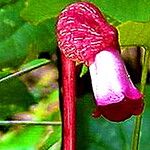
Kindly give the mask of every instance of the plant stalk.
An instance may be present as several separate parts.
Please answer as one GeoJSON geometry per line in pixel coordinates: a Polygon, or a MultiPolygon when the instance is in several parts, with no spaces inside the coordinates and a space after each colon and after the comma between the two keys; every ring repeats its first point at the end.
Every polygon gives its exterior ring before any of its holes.
{"type": "Polygon", "coordinates": [[[8,120],[6,121],[0,121],[0,125],[45,125],[50,126],[48,125],[55,126],[60,126],[61,124],[61,122],[57,121],[30,121],[16,120],[9,120],[11,121],[8,120]]]}
{"type": "Polygon", "coordinates": [[[62,96],[63,100],[62,104],[63,106],[62,111],[63,109],[62,116],[62,132],[63,130],[62,137],[62,149],[65,150],[75,150],[76,134],[76,105],[75,90],[76,92],[75,85],[75,66],[75,62],[72,61],[68,59],[62,54],[61,53],[62,69],[62,96]]]}
{"type": "MultiPolygon", "coordinates": [[[[137,116],[135,120],[134,130],[133,132],[132,145],[131,150],[139,150],[140,140],[141,131],[142,119],[142,114],[138,116],[137,116]]],[[[141,88],[140,90],[143,94],[144,92],[146,83],[148,70],[149,60],[150,56],[150,52],[149,50],[145,50],[144,61],[142,65],[142,69],[141,84],[141,88]]]]}

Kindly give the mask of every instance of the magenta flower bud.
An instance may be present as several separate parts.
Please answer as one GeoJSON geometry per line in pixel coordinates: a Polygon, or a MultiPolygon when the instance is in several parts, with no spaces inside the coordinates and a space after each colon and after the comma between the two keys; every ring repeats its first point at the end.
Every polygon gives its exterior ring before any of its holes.
{"type": "Polygon", "coordinates": [[[94,63],[90,65],[89,69],[91,75],[92,83],[94,94],[96,100],[96,104],[98,107],[94,114],[95,117],[103,116],[109,120],[114,121],[122,121],[129,118],[133,115],[140,115],[143,109],[143,96],[137,89],[133,84],[128,74],[125,66],[122,60],[118,51],[109,49],[110,50],[104,50],[97,54],[94,63]]]}

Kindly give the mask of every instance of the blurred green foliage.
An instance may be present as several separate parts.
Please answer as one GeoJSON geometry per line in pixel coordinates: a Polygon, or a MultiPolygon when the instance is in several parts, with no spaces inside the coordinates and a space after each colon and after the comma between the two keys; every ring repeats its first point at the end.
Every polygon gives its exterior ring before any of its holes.
{"type": "MultiPolygon", "coordinates": [[[[35,69],[47,60],[37,60],[40,53],[48,53],[51,59],[56,53],[57,45],[56,41],[55,28],[58,14],[63,10],[65,6],[76,1],[74,0],[0,0],[0,78],[4,77],[17,71],[35,69]]],[[[42,69],[38,69],[20,78],[14,78],[14,77],[0,83],[0,120],[13,119],[27,119],[35,121],[60,121],[59,96],[57,82],[58,78],[57,71],[57,66],[51,63],[55,67],[49,67],[42,69]]],[[[78,112],[77,113],[77,149],[80,150],[84,149],[87,150],[129,150],[131,142],[131,134],[133,127],[133,118],[121,123],[112,123],[102,118],[98,119],[91,118],[91,114],[94,108],[93,98],[92,98],[91,94],[86,93],[81,97],[80,97],[77,103],[78,112]]],[[[90,0],[100,8],[110,23],[117,27],[119,34],[119,40],[122,46],[129,46],[133,45],[138,46],[143,46],[150,50],[149,34],[150,30],[150,4],[149,0],[108,0],[90,0]]],[[[20,126],[8,126],[0,126],[0,150],[34,150],[38,149],[47,150],[59,150],[61,142],[61,126],[38,126],[34,125],[20,126]]],[[[141,141],[141,149],[149,150],[149,127],[150,121],[149,117],[150,113],[150,106],[149,101],[150,97],[150,86],[147,86],[145,96],[146,106],[144,114],[141,141]]],[[[82,77],[88,70],[84,65],[80,76],[82,77]]],[[[55,63],[58,59],[54,59],[55,63]]]]}
{"type": "Polygon", "coordinates": [[[56,48],[55,31],[55,23],[56,19],[52,18],[44,22],[43,22],[37,26],[32,25],[24,20],[20,17],[21,10],[25,7],[25,1],[23,0],[17,0],[19,1],[15,2],[9,4],[2,7],[0,13],[0,64],[0,68],[12,67],[16,67],[22,64],[27,58],[29,62],[29,60],[32,59],[37,58],[38,53],[47,51],[48,52],[52,54],[56,48]]]}
{"type": "MultiPolygon", "coordinates": [[[[98,118],[98,119],[92,117],[91,115],[95,107],[95,105],[93,101],[93,97],[91,95],[87,94],[77,101],[77,106],[78,110],[77,117],[77,133],[78,137],[77,142],[77,149],[79,150],[83,149],[90,150],[130,150],[133,126],[134,122],[133,121],[135,117],[133,117],[129,119],[124,122],[118,123],[114,123],[109,121],[102,118],[98,118]]],[[[143,124],[141,134],[141,143],[140,148],[145,150],[149,150],[149,140],[150,136],[149,132],[150,128],[149,123],[150,125],[150,117],[149,119],[150,113],[150,101],[149,103],[150,95],[150,85],[146,86],[146,90],[145,91],[146,95],[145,98],[146,104],[144,113],[143,118],[143,124]]]]}
{"type": "Polygon", "coordinates": [[[143,46],[149,50],[150,48],[150,22],[145,23],[141,22],[133,22],[129,21],[129,22],[124,23],[120,25],[117,27],[119,31],[120,37],[120,42],[122,46],[134,46],[132,45],[138,46],[136,45],[141,46],[143,46]],[[127,37],[129,38],[126,38],[127,37]]]}
{"type": "Polygon", "coordinates": [[[41,0],[43,1],[39,0],[28,0],[26,6],[21,13],[22,17],[26,20],[32,22],[33,24],[37,24],[44,21],[44,20],[49,19],[55,17],[57,17],[59,12],[64,9],[66,5],[67,7],[67,5],[72,3],[76,1],[74,0],[41,0]]]}
{"type": "Polygon", "coordinates": [[[139,21],[143,22],[150,21],[150,1],[148,0],[115,0],[108,0],[110,1],[104,0],[90,0],[90,2],[92,2],[96,4],[102,11],[108,15],[109,15],[120,22],[125,22],[130,20],[131,21],[139,21]]]}
{"type": "Polygon", "coordinates": [[[18,112],[26,110],[33,102],[34,104],[34,100],[32,96],[28,91],[27,88],[23,82],[18,79],[14,78],[15,79],[12,79],[5,81],[1,83],[0,84],[0,120],[6,119],[8,117],[18,112]]]}

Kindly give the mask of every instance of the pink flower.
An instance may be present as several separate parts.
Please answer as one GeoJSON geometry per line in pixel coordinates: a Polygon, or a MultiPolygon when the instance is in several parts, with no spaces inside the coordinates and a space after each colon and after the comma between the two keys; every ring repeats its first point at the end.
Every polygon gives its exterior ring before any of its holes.
{"type": "Polygon", "coordinates": [[[143,95],[136,89],[131,80],[127,72],[123,62],[118,51],[120,50],[118,39],[118,34],[116,29],[107,22],[103,15],[98,8],[94,5],[88,2],[78,2],[68,6],[63,10],[59,16],[56,29],[58,44],[62,54],[70,60],[84,63],[89,66],[92,82],[93,89],[96,101],[97,109],[94,114],[95,117],[103,116],[109,120],[114,121],[122,121],[134,115],[138,115],[142,112],[143,108],[143,95]]]}
{"type": "Polygon", "coordinates": [[[143,109],[143,96],[137,89],[133,84],[127,72],[127,71],[118,51],[116,50],[110,49],[108,50],[104,50],[97,54],[94,63],[90,65],[89,69],[91,75],[92,83],[94,94],[96,101],[97,109],[94,113],[93,116],[98,117],[102,115],[103,116],[109,120],[114,121],[122,121],[129,118],[133,115],[140,115],[143,109]]]}

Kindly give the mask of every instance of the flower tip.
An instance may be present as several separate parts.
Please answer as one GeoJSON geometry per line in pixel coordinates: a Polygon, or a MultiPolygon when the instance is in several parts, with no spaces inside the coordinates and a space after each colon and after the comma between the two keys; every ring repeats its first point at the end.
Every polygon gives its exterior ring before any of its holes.
{"type": "Polygon", "coordinates": [[[102,113],[100,108],[98,106],[92,113],[92,117],[97,118],[101,117],[102,113]]]}
{"type": "Polygon", "coordinates": [[[114,104],[107,105],[105,106],[97,106],[96,111],[95,109],[92,115],[94,118],[98,118],[98,117],[102,116],[110,121],[117,122],[125,121],[125,120],[130,118],[133,115],[140,115],[143,111],[144,106],[143,99],[141,98],[137,100],[124,99],[123,101],[122,101],[118,103],[114,104]]]}

